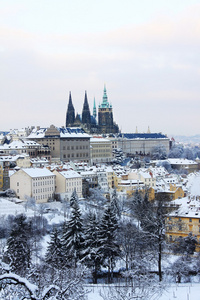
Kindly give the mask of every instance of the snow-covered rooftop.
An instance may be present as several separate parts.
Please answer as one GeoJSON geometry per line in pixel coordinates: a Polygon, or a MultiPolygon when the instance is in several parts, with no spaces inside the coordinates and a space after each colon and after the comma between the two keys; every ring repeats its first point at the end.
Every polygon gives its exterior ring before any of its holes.
{"type": "Polygon", "coordinates": [[[28,175],[33,178],[42,177],[46,177],[55,176],[52,172],[45,168],[25,168],[20,170],[24,171],[27,175],[28,175]]]}
{"type": "MultiPolygon", "coordinates": [[[[61,138],[90,138],[90,135],[86,134],[81,128],[67,128],[55,127],[58,133],[58,136],[61,138]]],[[[33,138],[36,139],[45,138],[46,130],[47,132],[48,128],[42,128],[38,129],[34,129],[28,137],[29,139],[33,138]]]]}
{"type": "Polygon", "coordinates": [[[170,158],[166,160],[172,165],[176,165],[174,164],[181,165],[190,165],[194,164],[197,165],[197,163],[195,161],[182,158],[170,158]]]}
{"type": "Polygon", "coordinates": [[[72,170],[67,170],[69,171],[63,171],[59,172],[61,175],[68,179],[71,178],[81,178],[82,176],[78,173],[72,170]]]}

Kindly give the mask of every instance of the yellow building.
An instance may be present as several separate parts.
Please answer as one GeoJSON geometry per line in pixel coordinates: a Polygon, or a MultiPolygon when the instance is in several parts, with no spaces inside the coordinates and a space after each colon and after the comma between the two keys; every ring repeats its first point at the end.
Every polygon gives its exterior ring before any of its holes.
{"type": "Polygon", "coordinates": [[[185,197],[184,196],[184,192],[182,188],[180,187],[178,187],[174,184],[170,184],[170,188],[165,190],[158,190],[155,195],[156,199],[160,199],[161,198],[165,199],[169,201],[171,201],[185,197]]]}
{"type": "Polygon", "coordinates": [[[114,179],[115,175],[113,170],[112,167],[107,167],[106,170],[107,178],[109,189],[111,189],[115,188],[114,179]]]}
{"type": "Polygon", "coordinates": [[[187,197],[172,202],[172,206],[173,204],[175,210],[168,215],[166,222],[166,236],[168,241],[172,242],[176,241],[179,237],[186,237],[191,232],[195,237],[196,235],[198,244],[196,248],[196,251],[200,251],[200,200],[196,198],[191,199],[187,197]]]}

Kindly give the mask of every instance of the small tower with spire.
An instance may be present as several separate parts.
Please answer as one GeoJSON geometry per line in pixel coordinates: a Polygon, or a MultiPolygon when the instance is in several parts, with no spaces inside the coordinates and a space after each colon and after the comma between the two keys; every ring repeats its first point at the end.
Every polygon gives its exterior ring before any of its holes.
{"type": "Polygon", "coordinates": [[[94,100],[93,111],[93,117],[96,119],[97,114],[96,109],[95,97],[94,96],[94,100]]]}
{"type": "Polygon", "coordinates": [[[74,107],[72,102],[71,91],[69,94],[69,99],[67,111],[66,116],[66,127],[74,126],[73,125],[73,124],[75,120],[75,112],[74,107]]]}

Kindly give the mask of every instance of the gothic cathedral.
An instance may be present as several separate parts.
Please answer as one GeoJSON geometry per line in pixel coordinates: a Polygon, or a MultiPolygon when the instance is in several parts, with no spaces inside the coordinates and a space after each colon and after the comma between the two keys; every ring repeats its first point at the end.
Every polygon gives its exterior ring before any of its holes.
{"type": "Polygon", "coordinates": [[[95,99],[94,98],[93,115],[90,114],[90,110],[87,97],[87,93],[85,90],[85,95],[82,113],[82,115],[77,114],[75,118],[75,112],[74,107],[72,101],[71,93],[70,91],[68,106],[66,116],[66,127],[82,127],[86,132],[90,133],[107,134],[113,133],[117,133],[119,132],[119,128],[117,124],[113,121],[113,115],[112,106],[113,105],[109,104],[107,94],[106,88],[104,85],[104,90],[102,103],[99,105],[98,110],[98,123],[97,120],[97,116],[95,99]]]}

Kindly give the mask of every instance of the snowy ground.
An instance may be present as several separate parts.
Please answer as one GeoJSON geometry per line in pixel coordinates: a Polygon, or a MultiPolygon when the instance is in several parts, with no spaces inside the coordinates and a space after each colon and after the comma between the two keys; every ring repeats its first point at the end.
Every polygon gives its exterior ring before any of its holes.
{"type": "MultiPolygon", "coordinates": [[[[12,198],[14,199],[8,198],[0,198],[0,216],[4,216],[21,214],[22,213],[26,215],[27,217],[31,217],[35,215],[37,208],[38,210],[39,205],[38,204],[36,208],[26,208],[25,206],[25,202],[19,203],[14,202],[19,199],[12,198]]],[[[61,209],[62,204],[59,202],[54,202],[52,203],[47,203],[43,204],[46,208],[50,208],[51,210],[47,213],[43,214],[50,224],[57,224],[64,221],[64,216],[62,212],[62,207],[61,209]]],[[[39,210],[37,213],[40,214],[39,210]]]]}
{"type": "MultiPolygon", "coordinates": [[[[186,283],[182,284],[173,284],[164,291],[163,295],[158,298],[160,300],[175,300],[173,299],[182,300],[196,300],[200,299],[200,284],[190,283],[186,284],[186,283]]],[[[90,292],[88,295],[88,300],[103,300],[103,299],[100,295],[100,290],[102,289],[106,290],[106,286],[103,287],[99,285],[98,287],[96,286],[92,286],[92,284],[89,288],[89,286],[87,287],[90,292]]],[[[147,299],[145,300],[149,300],[151,299],[147,299]]]]}
{"type": "Polygon", "coordinates": [[[29,210],[27,211],[25,210],[25,206],[19,203],[17,204],[15,203],[15,199],[0,198],[0,216],[4,215],[6,216],[11,215],[15,215],[23,213],[27,215],[28,216],[33,216],[34,214],[33,210],[29,210]]]}

